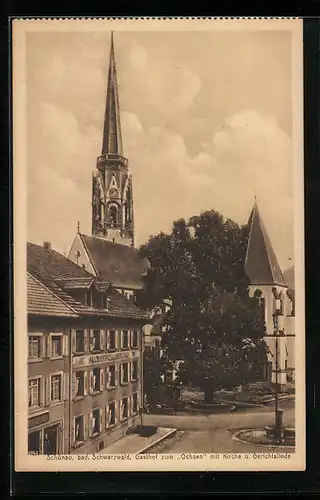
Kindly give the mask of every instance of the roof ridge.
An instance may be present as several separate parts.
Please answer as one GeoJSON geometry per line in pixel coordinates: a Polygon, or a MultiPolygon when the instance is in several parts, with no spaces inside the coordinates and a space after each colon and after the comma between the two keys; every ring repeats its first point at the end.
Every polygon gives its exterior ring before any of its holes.
{"type": "Polygon", "coordinates": [[[27,271],[27,274],[33,278],[39,285],[51,294],[59,301],[78,316],[79,316],[79,313],[76,311],[68,304],[56,294],[53,290],[48,287],[41,281],[37,278],[29,271],[27,271]]]}
{"type": "Polygon", "coordinates": [[[88,256],[90,262],[96,274],[96,277],[100,276],[99,275],[99,273],[98,273],[95,265],[93,261],[89,250],[83,237],[84,236],[89,236],[81,233],[79,233],[80,238],[82,242],[88,256]]]}
{"type": "Polygon", "coordinates": [[[281,283],[277,283],[275,276],[274,270],[271,264],[270,248],[273,251],[277,266],[279,271],[282,278],[283,284],[286,285],[281,268],[280,267],[279,263],[274,251],[271,240],[264,225],[264,223],[262,218],[260,215],[260,220],[262,228],[262,233],[265,244],[266,249],[268,258],[268,262],[275,285],[276,284],[280,284],[281,283]]]}

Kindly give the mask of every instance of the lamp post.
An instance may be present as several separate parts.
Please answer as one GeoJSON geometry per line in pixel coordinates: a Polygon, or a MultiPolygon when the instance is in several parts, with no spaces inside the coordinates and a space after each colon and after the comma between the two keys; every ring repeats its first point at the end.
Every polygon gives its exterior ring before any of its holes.
{"type": "Polygon", "coordinates": [[[275,366],[276,368],[275,373],[276,377],[275,384],[275,433],[277,444],[281,444],[282,422],[282,410],[279,410],[278,405],[278,388],[279,358],[278,346],[279,330],[279,326],[278,315],[276,311],[273,316],[274,331],[275,339],[275,366]]]}

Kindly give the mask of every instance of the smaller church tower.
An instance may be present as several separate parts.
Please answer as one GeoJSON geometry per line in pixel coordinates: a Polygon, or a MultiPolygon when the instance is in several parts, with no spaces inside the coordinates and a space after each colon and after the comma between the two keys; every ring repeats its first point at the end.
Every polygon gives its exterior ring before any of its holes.
{"type": "Polygon", "coordinates": [[[97,159],[97,171],[93,174],[92,185],[92,236],[98,236],[113,242],[131,246],[134,246],[134,229],[133,206],[132,180],[128,165],[128,160],[124,157],[120,118],[120,111],[118,89],[113,34],[111,34],[111,43],[107,91],[105,109],[104,123],[101,154],[97,159]]]}
{"type": "Polygon", "coordinates": [[[288,289],[266,230],[263,223],[256,200],[248,222],[250,230],[245,263],[245,270],[250,282],[250,295],[256,297],[262,308],[265,321],[266,333],[265,340],[269,350],[268,357],[262,368],[261,378],[275,384],[276,378],[276,370],[279,387],[284,386],[288,381],[288,373],[292,373],[294,362],[293,343],[292,320],[293,314],[292,303],[288,294],[288,289]],[[278,341],[278,357],[276,351],[276,336],[278,341]],[[278,366],[275,365],[278,358],[278,366]]]}

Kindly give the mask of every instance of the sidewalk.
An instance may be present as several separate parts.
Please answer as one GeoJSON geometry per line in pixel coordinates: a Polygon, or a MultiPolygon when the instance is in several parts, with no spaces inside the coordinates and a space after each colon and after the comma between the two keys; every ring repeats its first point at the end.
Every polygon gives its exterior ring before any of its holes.
{"type": "Polygon", "coordinates": [[[158,427],[157,431],[153,436],[147,437],[142,437],[138,435],[133,434],[125,436],[99,452],[99,454],[121,454],[125,453],[138,454],[142,453],[168,437],[173,435],[176,431],[176,429],[162,427],[158,427]]]}

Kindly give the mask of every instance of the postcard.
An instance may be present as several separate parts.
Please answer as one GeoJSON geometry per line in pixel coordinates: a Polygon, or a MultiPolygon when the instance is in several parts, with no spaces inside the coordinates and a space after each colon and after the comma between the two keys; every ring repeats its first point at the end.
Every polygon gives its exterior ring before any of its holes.
{"type": "Polygon", "coordinates": [[[305,469],[305,349],[303,103],[303,51],[302,20],[257,18],[129,19],[38,19],[16,19],[12,22],[14,275],[14,398],[15,470],[20,471],[274,471],[305,469]]]}

